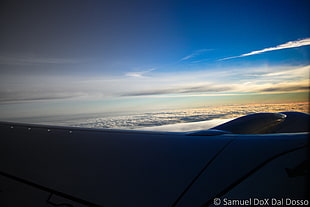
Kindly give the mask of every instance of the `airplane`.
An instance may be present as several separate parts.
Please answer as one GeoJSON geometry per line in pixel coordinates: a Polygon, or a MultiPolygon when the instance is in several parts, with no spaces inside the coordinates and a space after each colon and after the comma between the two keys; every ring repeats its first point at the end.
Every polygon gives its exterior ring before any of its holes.
{"type": "Polygon", "coordinates": [[[41,207],[47,206],[82,207],[88,206],[101,207],[196,207],[219,206],[285,206],[294,205],[305,206],[309,205],[309,130],[310,114],[298,112],[282,112],[280,113],[260,113],[244,116],[206,130],[185,132],[165,132],[107,129],[97,129],[4,122],[0,122],[0,206],[41,207]]]}

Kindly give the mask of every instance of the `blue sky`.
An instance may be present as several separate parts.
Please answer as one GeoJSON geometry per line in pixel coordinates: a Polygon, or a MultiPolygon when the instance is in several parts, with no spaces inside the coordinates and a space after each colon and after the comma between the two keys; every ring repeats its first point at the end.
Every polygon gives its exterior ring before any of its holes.
{"type": "Polygon", "coordinates": [[[307,101],[309,88],[310,16],[308,9],[310,5],[309,1],[293,0],[214,1],[159,1],[94,1],[66,1],[3,1],[1,6],[0,23],[2,30],[0,36],[0,113],[1,117],[56,114],[70,114],[106,111],[154,110],[158,109],[206,106],[210,104],[226,104],[260,102],[284,102],[307,101]]]}

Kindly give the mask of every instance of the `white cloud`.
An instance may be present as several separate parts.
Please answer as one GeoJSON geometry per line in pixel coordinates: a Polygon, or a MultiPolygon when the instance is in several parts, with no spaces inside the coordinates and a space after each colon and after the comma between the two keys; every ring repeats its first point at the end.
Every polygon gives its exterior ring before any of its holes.
{"type": "Polygon", "coordinates": [[[135,72],[129,72],[125,74],[125,76],[132,77],[140,78],[145,77],[144,74],[148,73],[155,70],[156,69],[152,68],[147,70],[135,72]]]}
{"type": "Polygon", "coordinates": [[[213,49],[199,49],[201,50],[197,50],[190,54],[180,59],[179,61],[185,61],[193,58],[199,55],[204,52],[206,52],[211,50],[213,49]]]}
{"type": "Polygon", "coordinates": [[[181,58],[180,62],[181,61],[187,60],[195,56],[195,53],[188,55],[182,58],[181,58]]]}
{"type": "Polygon", "coordinates": [[[310,38],[306,38],[304,39],[303,39],[295,41],[291,41],[274,47],[266,48],[261,50],[253,51],[249,53],[247,53],[237,56],[229,57],[221,59],[219,60],[226,60],[231,59],[248,56],[259,54],[266,52],[285,49],[292,48],[293,48],[310,45],[310,38]]]}

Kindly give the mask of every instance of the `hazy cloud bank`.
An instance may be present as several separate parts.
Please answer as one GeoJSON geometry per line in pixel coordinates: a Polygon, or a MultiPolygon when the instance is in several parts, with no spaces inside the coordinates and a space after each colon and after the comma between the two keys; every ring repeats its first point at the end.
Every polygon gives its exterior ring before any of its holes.
{"type": "Polygon", "coordinates": [[[92,76],[85,77],[63,76],[50,76],[30,75],[17,78],[8,76],[1,77],[0,88],[0,103],[11,102],[50,100],[59,99],[81,99],[87,100],[114,97],[152,96],[154,97],[162,95],[203,96],[213,95],[227,93],[256,93],[271,92],[275,93],[308,91],[310,65],[305,66],[267,66],[247,68],[226,68],[222,70],[214,69],[195,71],[161,73],[151,69],[135,73],[128,73],[122,76],[100,76],[96,77],[92,76]]]}

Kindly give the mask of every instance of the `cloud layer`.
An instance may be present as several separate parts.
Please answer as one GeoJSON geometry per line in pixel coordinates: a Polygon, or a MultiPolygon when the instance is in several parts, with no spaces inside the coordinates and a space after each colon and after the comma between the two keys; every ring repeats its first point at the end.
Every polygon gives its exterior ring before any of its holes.
{"type": "Polygon", "coordinates": [[[308,107],[308,103],[293,103],[291,104],[256,104],[246,105],[246,107],[238,105],[233,105],[217,106],[205,108],[196,108],[189,110],[171,110],[159,112],[140,113],[135,115],[119,116],[107,117],[102,115],[98,115],[94,118],[86,118],[77,121],[77,123],[72,124],[73,126],[95,128],[108,128],[129,129],[133,129],[153,131],[173,131],[177,132],[186,131],[205,130],[240,116],[255,113],[270,111],[276,112],[289,111],[293,110],[298,111],[307,112],[308,107]]]}
{"type": "Polygon", "coordinates": [[[310,38],[307,38],[303,39],[295,41],[291,41],[274,47],[266,48],[261,50],[253,51],[249,53],[247,53],[237,56],[229,57],[221,59],[219,60],[225,60],[232,59],[236,58],[249,56],[263,53],[271,51],[286,49],[293,48],[310,45],[310,38]]]}
{"type": "Polygon", "coordinates": [[[85,99],[83,100],[117,97],[138,97],[153,96],[151,97],[169,96],[173,97],[178,96],[186,97],[197,96],[206,96],[222,94],[251,93],[274,93],[297,92],[304,92],[309,90],[309,77],[310,65],[305,66],[269,66],[246,68],[226,68],[222,70],[212,69],[191,72],[187,71],[181,72],[160,73],[152,69],[135,73],[127,73],[122,76],[88,77],[54,76],[47,76],[33,75],[16,79],[16,77],[3,76],[0,85],[0,103],[28,101],[41,101],[60,99],[85,99]],[[147,76],[143,75],[147,73],[147,76]]]}

